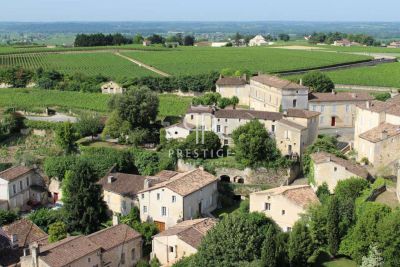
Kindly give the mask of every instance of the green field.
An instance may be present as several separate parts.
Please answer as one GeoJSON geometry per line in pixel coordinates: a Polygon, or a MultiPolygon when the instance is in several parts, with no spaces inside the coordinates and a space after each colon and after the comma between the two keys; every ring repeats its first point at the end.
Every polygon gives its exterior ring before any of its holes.
{"type": "MultiPolygon", "coordinates": [[[[362,85],[369,86],[374,86],[393,87],[400,88],[400,62],[395,63],[391,63],[368,67],[363,67],[351,69],[347,69],[335,71],[324,72],[337,84],[362,85]]],[[[287,76],[283,78],[289,79],[294,78],[299,78],[302,76],[297,75],[292,76],[287,76]]]]}
{"type": "Polygon", "coordinates": [[[219,71],[224,68],[241,69],[248,69],[253,72],[261,71],[266,72],[272,72],[299,69],[317,67],[361,60],[370,59],[366,56],[336,53],[331,53],[315,51],[307,51],[291,50],[271,48],[215,48],[183,47],[176,50],[168,51],[157,51],[137,53],[126,51],[121,53],[125,55],[153,66],[161,70],[174,75],[191,74],[198,74],[213,71],[219,71]]]}
{"type": "MultiPolygon", "coordinates": [[[[6,108],[13,107],[18,109],[35,110],[42,109],[46,107],[77,110],[90,110],[105,113],[108,111],[107,106],[107,102],[110,97],[109,95],[96,94],[92,93],[69,92],[37,89],[0,89],[0,108],[6,108]]],[[[160,102],[159,113],[159,117],[172,116],[184,115],[191,101],[191,97],[180,97],[173,95],[164,94],[159,96],[160,102]]]]}
{"type": "Polygon", "coordinates": [[[92,53],[44,53],[22,54],[0,55],[0,67],[19,66],[34,70],[40,67],[49,70],[56,70],[66,74],[73,74],[79,72],[88,75],[95,75],[100,74],[115,79],[127,77],[156,76],[156,74],[114,54],[109,52],[96,52],[92,53]]]}

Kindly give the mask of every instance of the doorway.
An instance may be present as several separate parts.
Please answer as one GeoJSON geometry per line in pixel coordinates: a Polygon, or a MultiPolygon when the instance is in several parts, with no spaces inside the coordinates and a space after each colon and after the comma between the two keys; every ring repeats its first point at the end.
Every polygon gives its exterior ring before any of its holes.
{"type": "Polygon", "coordinates": [[[336,117],[331,117],[331,125],[332,127],[336,126],[336,117]]]}

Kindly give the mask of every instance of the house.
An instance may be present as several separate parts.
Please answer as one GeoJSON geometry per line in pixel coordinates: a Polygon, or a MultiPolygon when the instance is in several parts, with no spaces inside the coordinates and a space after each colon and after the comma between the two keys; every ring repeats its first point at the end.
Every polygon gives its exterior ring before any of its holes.
{"type": "Polygon", "coordinates": [[[101,87],[102,94],[121,94],[125,92],[125,89],[123,88],[118,84],[112,81],[109,82],[104,84],[101,87]]]}
{"type": "Polygon", "coordinates": [[[308,87],[288,81],[272,75],[261,74],[250,79],[250,109],[265,111],[280,112],[290,108],[301,109],[308,109],[308,93],[309,91],[308,87]]]}
{"type": "Polygon", "coordinates": [[[165,180],[159,183],[153,184],[150,178],[144,190],[139,191],[140,216],[142,222],[149,221],[155,222],[159,229],[162,231],[171,227],[182,221],[189,220],[212,211],[217,207],[217,196],[218,198],[217,183],[218,179],[211,174],[200,169],[197,169],[183,173],[169,172],[166,174],[157,174],[156,177],[161,177],[165,180]]]}
{"type": "Polygon", "coordinates": [[[16,166],[0,172],[0,206],[8,210],[28,210],[30,205],[43,204],[47,203],[47,191],[44,186],[44,182],[43,177],[32,168],[30,168],[23,166],[16,166]]]}
{"type": "Polygon", "coordinates": [[[26,219],[21,219],[10,224],[0,227],[0,266],[16,266],[20,261],[20,257],[23,256],[24,250],[28,248],[30,243],[35,242],[40,242],[46,245],[47,241],[48,235],[36,225],[30,221],[26,219]]]}
{"type": "Polygon", "coordinates": [[[195,126],[189,123],[185,123],[185,121],[180,123],[179,123],[169,126],[165,128],[166,132],[166,137],[168,140],[175,139],[185,139],[194,129],[195,131],[195,126]]]}
{"type": "Polygon", "coordinates": [[[194,125],[196,129],[197,128],[201,129],[205,131],[211,131],[212,129],[212,122],[216,108],[211,106],[204,106],[200,105],[198,106],[190,106],[187,111],[186,113],[183,121],[187,128],[188,125],[194,125]]]}
{"type": "Polygon", "coordinates": [[[399,95],[385,102],[379,101],[367,101],[356,106],[356,113],[354,139],[354,149],[357,153],[357,160],[367,161],[376,167],[388,165],[400,159],[400,95],[399,95]]]}
{"type": "Polygon", "coordinates": [[[212,42],[211,45],[211,47],[223,47],[228,46],[226,45],[230,42],[212,42]]]}
{"type": "Polygon", "coordinates": [[[134,266],[140,259],[142,255],[142,238],[140,234],[125,224],[122,224],[110,227],[94,233],[88,236],[71,236],[52,244],[44,245],[35,242],[30,245],[30,249],[21,259],[21,267],[58,267],[65,266],[76,267],[111,266],[134,266]]]}
{"type": "Polygon", "coordinates": [[[318,197],[310,186],[306,185],[297,185],[295,186],[284,186],[264,191],[256,192],[250,194],[250,212],[260,212],[265,213],[265,215],[271,218],[281,227],[283,231],[290,231],[295,223],[300,219],[300,215],[305,213],[306,210],[310,205],[319,203],[318,197]]]}
{"type": "Polygon", "coordinates": [[[395,42],[391,42],[389,46],[386,47],[390,48],[400,48],[400,41],[393,41],[395,42]]]}
{"type": "Polygon", "coordinates": [[[206,233],[215,226],[216,220],[209,218],[203,218],[192,220],[184,221],[158,234],[153,237],[151,258],[157,258],[163,266],[170,266],[184,257],[187,257],[193,254],[197,253],[197,249],[206,233]]]}
{"type": "Polygon", "coordinates": [[[336,156],[330,153],[324,152],[318,152],[311,154],[311,156],[313,167],[312,169],[313,173],[314,186],[318,187],[325,183],[328,185],[330,191],[333,193],[336,186],[339,181],[351,178],[352,177],[358,177],[369,180],[370,176],[367,170],[363,167],[353,162],[336,156]]]}
{"type": "Polygon", "coordinates": [[[256,36],[249,41],[249,46],[261,46],[268,45],[268,43],[262,35],[258,35],[256,36]]]}
{"type": "Polygon", "coordinates": [[[360,93],[348,92],[334,92],[330,93],[311,93],[308,100],[309,104],[308,109],[311,111],[316,111],[322,113],[319,117],[319,129],[334,128],[354,128],[354,124],[356,111],[356,106],[365,102],[366,101],[370,101],[374,99],[369,93],[365,93],[361,92],[360,93]]]}
{"type": "Polygon", "coordinates": [[[250,87],[247,83],[246,78],[245,76],[241,77],[222,77],[222,76],[217,80],[216,85],[216,92],[220,94],[221,94],[222,97],[231,98],[234,96],[238,97],[239,101],[239,105],[249,106],[250,104],[250,87]]]}
{"type": "Polygon", "coordinates": [[[98,183],[102,186],[103,192],[103,198],[107,205],[109,210],[114,214],[127,215],[131,210],[135,206],[139,206],[138,198],[137,193],[144,188],[144,183],[147,178],[143,176],[124,173],[116,172],[114,170],[110,170],[98,183]]]}
{"type": "Polygon", "coordinates": [[[344,39],[340,40],[334,41],[334,44],[332,45],[337,46],[347,47],[354,46],[360,46],[360,44],[356,42],[353,42],[347,39],[344,39]]]}
{"type": "Polygon", "coordinates": [[[146,39],[144,40],[143,41],[143,46],[151,46],[152,42],[150,40],[146,39]]]}

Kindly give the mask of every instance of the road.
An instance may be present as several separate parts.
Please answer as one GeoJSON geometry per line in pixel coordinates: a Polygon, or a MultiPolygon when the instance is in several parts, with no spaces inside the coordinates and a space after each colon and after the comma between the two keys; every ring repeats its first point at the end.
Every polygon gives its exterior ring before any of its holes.
{"type": "Polygon", "coordinates": [[[162,76],[165,77],[170,77],[171,75],[155,68],[149,65],[143,63],[139,61],[123,55],[118,52],[114,53],[114,54],[132,62],[133,63],[139,66],[139,67],[143,67],[162,76]]]}
{"type": "Polygon", "coordinates": [[[52,122],[66,122],[68,121],[73,123],[77,122],[77,118],[63,114],[58,113],[55,115],[47,117],[41,116],[24,116],[29,120],[37,121],[52,122]]]}

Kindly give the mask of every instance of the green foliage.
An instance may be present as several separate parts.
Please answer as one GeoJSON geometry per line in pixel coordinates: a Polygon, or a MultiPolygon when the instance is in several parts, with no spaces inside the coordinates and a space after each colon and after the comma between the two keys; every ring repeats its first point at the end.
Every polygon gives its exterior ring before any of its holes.
{"type": "MultiPolygon", "coordinates": [[[[330,191],[327,183],[325,181],[322,185],[317,188],[316,194],[318,197],[321,203],[325,203],[329,198],[330,194],[330,191]]],[[[312,173],[311,171],[310,173],[312,173]]]]}
{"type": "Polygon", "coordinates": [[[100,117],[96,114],[88,113],[89,112],[86,112],[82,113],[78,120],[78,121],[75,125],[75,127],[81,137],[90,136],[93,138],[96,134],[100,132],[103,127],[103,126],[100,121],[100,117]]]}
{"type": "Polygon", "coordinates": [[[156,257],[153,257],[150,262],[150,267],[160,267],[161,265],[159,261],[156,257]]]}
{"type": "Polygon", "coordinates": [[[270,226],[266,234],[266,237],[263,243],[261,250],[261,260],[264,264],[262,265],[265,267],[277,267],[276,254],[277,247],[276,240],[277,235],[276,230],[274,226],[270,226]]]}
{"type": "Polygon", "coordinates": [[[381,255],[376,246],[372,246],[371,244],[368,256],[362,258],[362,263],[360,267],[383,267],[384,265],[384,261],[381,255]]]}
{"type": "Polygon", "coordinates": [[[148,267],[150,266],[148,262],[146,260],[142,259],[140,259],[136,265],[136,267],[148,267]]]}
{"type": "Polygon", "coordinates": [[[73,155],[66,155],[68,156],[52,157],[47,157],[44,162],[44,170],[47,176],[51,178],[57,178],[61,181],[62,181],[67,170],[71,170],[76,162],[77,161],[77,157],[73,155]]]}
{"type": "Polygon", "coordinates": [[[395,209],[397,210],[392,211],[389,215],[384,217],[377,227],[378,227],[377,231],[379,236],[379,240],[377,244],[376,242],[377,247],[382,253],[386,266],[400,266],[400,209],[395,209]]]}
{"type": "Polygon", "coordinates": [[[193,132],[188,135],[185,140],[183,146],[184,151],[182,157],[187,158],[203,158],[201,159],[214,158],[220,156],[224,154],[221,146],[221,142],[217,134],[213,132],[209,131],[202,132],[193,132]]]}
{"type": "Polygon", "coordinates": [[[388,92],[385,92],[381,93],[371,93],[372,96],[374,96],[375,100],[383,101],[384,102],[391,98],[391,94],[388,92]]]}
{"type": "Polygon", "coordinates": [[[331,92],[335,87],[335,86],[331,79],[325,74],[321,72],[313,71],[312,71],[303,76],[302,81],[303,79],[303,85],[309,87],[311,92],[318,92],[322,93],[331,92]]]}
{"type": "Polygon", "coordinates": [[[314,243],[319,248],[323,248],[327,247],[328,241],[328,231],[327,227],[328,223],[328,206],[326,202],[321,205],[314,205],[309,208],[307,212],[309,226],[310,228],[310,233],[314,243]]]}
{"type": "Polygon", "coordinates": [[[126,37],[119,33],[105,35],[101,33],[96,33],[94,34],[77,34],[75,38],[74,45],[76,47],[80,47],[101,46],[109,46],[116,45],[131,44],[132,40],[126,37]]]}
{"type": "Polygon", "coordinates": [[[134,150],[134,162],[136,167],[141,175],[153,175],[162,170],[160,164],[160,159],[159,155],[155,152],[148,151],[144,150],[134,150]]]}
{"type": "Polygon", "coordinates": [[[290,36],[287,34],[279,34],[278,36],[280,40],[284,41],[285,42],[289,41],[290,40],[290,36]]]}
{"type": "Polygon", "coordinates": [[[59,128],[61,123],[57,123],[51,122],[42,121],[26,120],[25,118],[24,123],[25,127],[27,128],[43,130],[54,130],[54,131],[59,128]]]}
{"type": "Polygon", "coordinates": [[[275,225],[271,220],[266,218],[265,215],[258,213],[242,214],[244,213],[235,213],[224,217],[214,228],[210,230],[204,238],[193,261],[193,266],[233,266],[240,261],[247,261],[249,262],[260,258],[261,254],[261,248],[265,238],[266,231],[270,226],[275,227],[275,225]]]}
{"type": "Polygon", "coordinates": [[[50,243],[53,243],[63,239],[67,237],[67,228],[64,222],[59,222],[61,221],[53,223],[49,227],[49,231],[48,229],[49,235],[48,239],[50,243]]]}
{"type": "Polygon", "coordinates": [[[238,128],[233,132],[232,137],[234,141],[235,147],[235,157],[238,162],[247,166],[254,166],[262,162],[275,161],[280,155],[274,140],[270,137],[264,126],[257,120],[254,120],[238,128]]]}
{"type": "Polygon", "coordinates": [[[3,83],[8,84],[15,88],[19,88],[26,87],[27,85],[31,80],[33,76],[33,74],[31,71],[23,69],[22,67],[17,67],[13,66],[5,69],[1,69],[0,72],[0,83],[3,83]]]}
{"type": "Polygon", "coordinates": [[[16,212],[12,211],[8,211],[0,209],[0,227],[4,225],[10,224],[11,223],[19,219],[19,215],[16,212]]]}
{"type": "Polygon", "coordinates": [[[314,252],[315,248],[308,226],[303,222],[299,220],[294,226],[290,235],[288,246],[288,253],[289,259],[291,266],[301,267],[304,266],[308,266],[308,260],[314,252]]]}
{"type": "Polygon", "coordinates": [[[35,211],[29,214],[28,219],[41,228],[43,231],[48,232],[49,230],[50,225],[60,220],[60,218],[63,218],[62,210],[55,210],[47,209],[43,208],[35,211]]]}
{"type": "Polygon", "coordinates": [[[340,221],[339,208],[339,202],[336,196],[332,196],[334,197],[331,197],[328,203],[327,229],[328,239],[328,249],[331,255],[336,256],[339,249],[340,239],[340,232],[339,225],[340,221]]]}
{"type": "Polygon", "coordinates": [[[194,266],[192,264],[193,258],[194,260],[195,255],[192,255],[188,257],[184,257],[182,258],[178,261],[171,266],[173,267],[190,267],[194,266]]]}
{"type": "Polygon", "coordinates": [[[63,149],[66,154],[68,154],[72,152],[76,149],[76,144],[74,143],[78,140],[78,136],[72,123],[68,122],[64,122],[57,127],[56,132],[56,138],[55,140],[58,145],[63,149]]]}
{"type": "Polygon", "coordinates": [[[107,220],[107,214],[106,216],[107,207],[102,195],[101,186],[97,184],[98,178],[90,164],[84,160],[80,160],[75,165],[73,171],[69,171],[65,176],[62,189],[63,193],[63,199],[64,204],[63,209],[65,212],[65,217],[69,230],[89,234],[98,230],[101,223],[107,220]]]}

